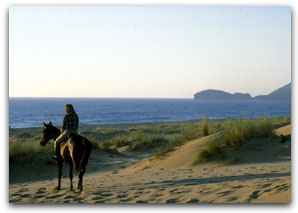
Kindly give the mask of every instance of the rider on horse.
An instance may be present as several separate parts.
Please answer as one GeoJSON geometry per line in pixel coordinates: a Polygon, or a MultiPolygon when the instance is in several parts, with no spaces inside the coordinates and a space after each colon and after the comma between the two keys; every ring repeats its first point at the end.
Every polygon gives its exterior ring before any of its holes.
{"type": "Polygon", "coordinates": [[[73,134],[77,135],[78,133],[79,118],[72,105],[71,104],[67,104],[64,106],[66,114],[64,117],[62,126],[61,131],[61,133],[57,139],[55,140],[54,147],[56,150],[56,156],[51,157],[53,158],[53,159],[58,161],[62,161],[62,158],[60,152],[60,146],[63,141],[70,135],[74,135],[73,134]]]}

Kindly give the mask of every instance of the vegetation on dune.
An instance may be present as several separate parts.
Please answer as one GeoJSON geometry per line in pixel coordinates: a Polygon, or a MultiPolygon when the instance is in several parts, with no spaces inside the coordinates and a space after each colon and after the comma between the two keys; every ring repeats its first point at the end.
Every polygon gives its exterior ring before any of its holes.
{"type": "Polygon", "coordinates": [[[208,118],[208,114],[206,114],[203,122],[203,134],[204,136],[208,136],[209,134],[209,129],[208,118]]]}
{"type": "MultiPolygon", "coordinates": [[[[224,159],[232,162],[236,159],[233,155],[231,158],[227,149],[234,149],[240,146],[248,140],[258,137],[273,137],[272,130],[279,127],[291,123],[291,117],[275,118],[251,119],[241,119],[222,121],[217,121],[209,120],[207,114],[202,121],[196,121],[178,122],[126,125],[128,126],[102,128],[93,130],[83,127],[84,131],[79,134],[88,138],[92,144],[93,149],[98,149],[113,154],[120,154],[118,150],[122,147],[128,147],[129,152],[140,151],[151,152],[156,158],[162,158],[169,152],[191,140],[212,134],[216,132],[223,132],[223,138],[220,143],[216,142],[210,144],[199,154],[197,162],[203,162],[216,161],[224,159]]],[[[49,145],[44,147],[40,146],[39,141],[42,130],[37,128],[31,129],[29,128],[22,131],[14,129],[10,129],[9,150],[9,163],[22,163],[33,158],[38,155],[43,155],[44,160],[49,161],[50,156],[54,154],[53,146],[49,145]]]]}
{"type": "Polygon", "coordinates": [[[120,154],[117,149],[113,148],[112,149],[112,145],[110,141],[104,141],[104,142],[99,144],[96,146],[94,147],[102,151],[107,152],[111,154],[120,154]]]}
{"type": "Polygon", "coordinates": [[[254,120],[246,120],[242,119],[236,120],[232,120],[228,119],[227,122],[226,129],[224,132],[223,145],[226,146],[236,147],[240,146],[247,141],[253,139],[253,138],[268,137],[273,137],[273,132],[272,134],[273,129],[272,120],[268,118],[262,118],[264,119],[254,120]]]}
{"type": "Polygon", "coordinates": [[[209,141],[206,147],[198,153],[197,157],[193,163],[195,165],[199,163],[203,163],[213,161],[221,161],[225,159],[227,157],[222,147],[222,145],[221,141],[209,141]]]}
{"type": "Polygon", "coordinates": [[[54,151],[53,146],[48,146],[44,147],[40,146],[39,141],[33,138],[25,139],[14,138],[9,141],[9,162],[10,164],[17,163],[21,164],[33,160],[33,158],[40,154],[41,155],[45,155],[44,162],[49,163],[50,156],[54,155],[54,151]]]}
{"type": "Polygon", "coordinates": [[[204,149],[200,150],[196,158],[193,163],[195,165],[200,163],[211,162],[219,162],[229,164],[235,163],[238,159],[234,151],[240,146],[252,139],[259,138],[268,138],[275,137],[272,130],[282,123],[289,124],[290,120],[287,118],[263,118],[261,119],[238,119],[234,120],[228,119],[227,120],[224,125],[223,136],[221,139],[214,141],[210,141],[204,149]]]}

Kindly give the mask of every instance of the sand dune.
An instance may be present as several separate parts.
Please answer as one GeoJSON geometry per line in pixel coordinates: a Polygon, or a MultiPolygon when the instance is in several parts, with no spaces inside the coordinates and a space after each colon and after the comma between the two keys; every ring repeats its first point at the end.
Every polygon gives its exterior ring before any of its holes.
{"type": "Polygon", "coordinates": [[[277,129],[274,131],[277,136],[278,134],[278,136],[282,134],[283,135],[290,135],[291,133],[291,125],[288,125],[277,129]]]}
{"type": "MultiPolygon", "coordinates": [[[[82,193],[69,190],[69,181],[67,175],[62,179],[62,190],[57,192],[54,188],[57,182],[56,178],[36,181],[12,183],[9,188],[9,201],[13,203],[289,203],[291,199],[291,176],[290,145],[291,141],[281,144],[278,138],[265,140],[261,139],[252,141],[239,149],[240,159],[238,164],[230,166],[225,166],[214,164],[204,164],[196,166],[190,166],[198,151],[210,140],[220,137],[220,133],[206,137],[191,141],[170,153],[162,159],[147,158],[142,160],[125,156],[114,156],[106,155],[103,161],[103,157],[94,153],[90,160],[84,180],[84,189],[82,193]],[[111,162],[106,166],[104,162],[111,162]]],[[[287,126],[275,130],[276,134],[282,134],[287,135],[292,127],[287,126]]],[[[77,184],[77,177],[74,177],[74,184],[77,184]]]]}
{"type": "Polygon", "coordinates": [[[179,147],[174,151],[167,154],[164,158],[160,159],[153,158],[149,159],[146,159],[126,169],[122,170],[122,172],[130,172],[142,170],[148,170],[165,169],[171,169],[184,168],[191,167],[191,165],[195,158],[197,154],[199,149],[204,147],[208,141],[213,140],[218,138],[223,135],[220,133],[215,133],[215,134],[205,137],[199,139],[193,140],[180,147],[179,147]]]}

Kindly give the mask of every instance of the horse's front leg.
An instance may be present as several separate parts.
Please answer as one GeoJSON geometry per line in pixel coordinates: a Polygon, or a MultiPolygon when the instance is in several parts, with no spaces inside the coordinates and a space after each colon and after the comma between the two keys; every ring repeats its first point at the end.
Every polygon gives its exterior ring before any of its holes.
{"type": "Polygon", "coordinates": [[[74,163],[70,162],[70,169],[69,173],[70,183],[70,189],[72,192],[73,188],[73,181],[72,183],[73,177],[73,164],[74,163]]]}
{"type": "Polygon", "coordinates": [[[61,184],[62,170],[62,164],[64,163],[59,161],[58,164],[58,185],[56,189],[59,190],[61,189],[61,184]]]}

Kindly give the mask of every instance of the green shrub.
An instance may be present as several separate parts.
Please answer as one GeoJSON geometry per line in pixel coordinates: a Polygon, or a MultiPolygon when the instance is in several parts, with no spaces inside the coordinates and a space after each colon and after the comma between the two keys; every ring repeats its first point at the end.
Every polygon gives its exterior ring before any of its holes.
{"type": "Polygon", "coordinates": [[[222,141],[217,141],[213,142],[209,142],[206,147],[206,148],[202,150],[198,153],[197,157],[193,163],[193,165],[200,164],[198,163],[203,163],[213,161],[220,161],[225,159],[226,157],[226,155],[222,147],[221,142],[222,141]]]}
{"type": "Polygon", "coordinates": [[[224,132],[223,145],[226,146],[236,147],[236,148],[244,143],[244,142],[254,138],[267,137],[271,137],[272,135],[273,126],[272,124],[272,120],[267,118],[263,118],[265,119],[253,120],[248,120],[250,119],[245,120],[241,119],[237,120],[227,120],[227,124],[226,129],[224,132]]]}
{"type": "Polygon", "coordinates": [[[199,124],[183,124],[182,127],[182,134],[184,134],[184,136],[188,141],[198,138],[200,136],[199,131],[200,129],[199,124]]]}
{"type": "Polygon", "coordinates": [[[10,143],[9,146],[9,161],[10,163],[15,162],[16,162],[19,157],[24,155],[25,153],[24,149],[23,148],[23,144],[18,140],[15,141],[10,143]]]}
{"type": "Polygon", "coordinates": [[[9,162],[12,163],[24,163],[33,159],[36,155],[41,154],[46,155],[45,159],[54,154],[54,150],[53,146],[49,145],[48,145],[44,147],[40,145],[40,143],[34,140],[32,142],[32,138],[22,141],[17,138],[15,138],[9,142],[9,162]]]}
{"type": "Polygon", "coordinates": [[[98,148],[102,150],[104,150],[110,148],[112,145],[110,141],[111,140],[106,140],[104,141],[98,145],[98,148]]]}
{"type": "Polygon", "coordinates": [[[209,134],[209,129],[208,118],[208,114],[205,114],[203,124],[203,136],[208,136],[209,134]]]}
{"type": "Polygon", "coordinates": [[[166,151],[165,150],[161,148],[157,148],[155,152],[155,157],[158,158],[162,158],[166,153],[166,151]]]}
{"type": "Polygon", "coordinates": [[[260,137],[272,137],[273,135],[273,128],[272,121],[270,119],[266,118],[262,119],[261,119],[258,124],[257,131],[257,136],[260,137]]]}
{"type": "Polygon", "coordinates": [[[147,147],[155,147],[160,146],[160,145],[169,143],[169,140],[161,135],[159,134],[145,134],[144,130],[140,128],[134,135],[132,138],[133,138],[133,141],[139,142],[147,147]]]}
{"type": "Polygon", "coordinates": [[[174,150],[174,147],[171,145],[170,145],[166,147],[165,150],[166,153],[170,152],[174,150]]]}
{"type": "Polygon", "coordinates": [[[120,154],[117,149],[113,148],[110,147],[113,145],[109,140],[107,140],[103,142],[98,145],[98,148],[103,151],[106,152],[110,153],[111,154],[120,154]]]}
{"type": "Polygon", "coordinates": [[[224,161],[224,165],[228,166],[226,165],[232,165],[239,161],[239,158],[233,153],[232,152],[231,156],[227,156],[227,159],[224,161]]]}
{"type": "Polygon", "coordinates": [[[203,126],[203,134],[204,136],[208,136],[209,134],[209,127],[208,122],[204,121],[203,126]]]}
{"type": "Polygon", "coordinates": [[[174,147],[183,145],[186,141],[187,143],[187,137],[186,139],[185,135],[179,134],[180,135],[175,135],[177,136],[173,137],[172,142],[172,144],[174,147]]]}
{"type": "Polygon", "coordinates": [[[255,126],[252,121],[248,120],[238,119],[240,120],[232,120],[228,119],[227,122],[227,127],[225,133],[224,131],[223,145],[227,146],[236,147],[237,147],[243,144],[245,141],[250,139],[254,137],[255,135],[255,126]]]}
{"type": "Polygon", "coordinates": [[[133,137],[135,139],[133,140],[139,141],[143,141],[145,136],[145,134],[144,129],[140,128],[135,132],[135,133],[133,137]]]}
{"type": "Polygon", "coordinates": [[[129,140],[127,136],[116,136],[118,137],[114,137],[112,140],[111,138],[111,143],[117,148],[125,146],[129,144],[129,140]]]}
{"type": "Polygon", "coordinates": [[[180,125],[179,125],[175,123],[174,124],[170,123],[165,123],[167,124],[162,124],[158,125],[154,128],[154,132],[158,133],[162,134],[160,133],[167,134],[176,134],[181,132],[181,128],[180,125]]]}
{"type": "Polygon", "coordinates": [[[129,149],[130,151],[134,151],[140,149],[141,146],[139,142],[133,142],[130,147],[129,149]]]}
{"type": "Polygon", "coordinates": [[[149,145],[153,147],[159,146],[161,145],[165,145],[169,143],[169,140],[166,138],[160,135],[152,135],[150,138],[150,143],[149,145]]]}

